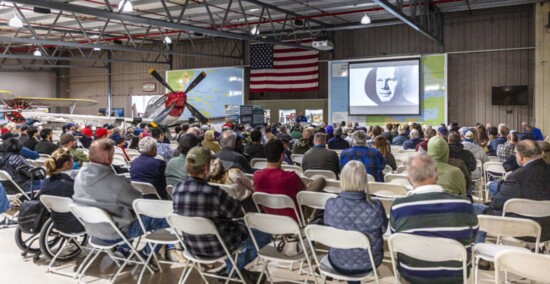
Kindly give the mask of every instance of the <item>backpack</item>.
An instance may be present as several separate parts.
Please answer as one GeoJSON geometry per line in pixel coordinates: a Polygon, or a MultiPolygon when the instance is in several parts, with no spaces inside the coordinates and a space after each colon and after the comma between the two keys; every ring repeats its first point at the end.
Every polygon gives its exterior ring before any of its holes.
{"type": "Polygon", "coordinates": [[[37,234],[41,229],[44,224],[49,217],[49,213],[39,200],[29,200],[23,202],[20,207],[19,213],[18,222],[20,228],[24,233],[33,234],[37,234]]]}

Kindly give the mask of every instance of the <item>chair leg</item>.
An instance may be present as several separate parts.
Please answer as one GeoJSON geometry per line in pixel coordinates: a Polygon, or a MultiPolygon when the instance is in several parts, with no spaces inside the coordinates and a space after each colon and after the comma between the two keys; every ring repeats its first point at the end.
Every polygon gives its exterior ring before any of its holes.
{"type": "Polygon", "coordinates": [[[141,283],[143,276],[145,272],[146,268],[148,265],[152,257],[155,253],[154,252],[154,248],[157,246],[155,245],[153,246],[152,246],[150,254],[147,259],[142,269],[139,277],[137,282],[138,284],[141,283]]]}
{"type": "Polygon", "coordinates": [[[52,271],[52,267],[58,257],[65,248],[70,242],[73,238],[71,238],[66,242],[64,242],[58,251],[54,256],[50,262],[48,268],[46,272],[48,273],[52,271]]]}
{"type": "Polygon", "coordinates": [[[474,284],[478,284],[478,272],[479,262],[480,258],[479,257],[475,257],[474,268],[474,284]]]}
{"type": "Polygon", "coordinates": [[[184,280],[184,275],[186,275],[186,272],[191,269],[192,269],[192,265],[190,269],[188,266],[189,264],[189,260],[186,260],[182,273],[178,281],[178,284],[183,284],[187,278],[186,276],[184,280]]]}
{"type": "Polygon", "coordinates": [[[126,259],[122,265],[117,271],[113,277],[110,283],[113,284],[114,284],[116,279],[118,276],[122,271],[125,267],[130,259],[135,253],[133,249],[132,252],[126,259]]]}
{"type": "MultiPolygon", "coordinates": [[[[78,277],[78,281],[80,284],[82,277],[90,266],[95,260],[98,256],[100,254],[101,250],[97,250],[96,252],[95,250],[95,256],[92,258],[90,260],[83,269],[78,277]]],[[[90,255],[90,256],[93,255],[93,251],[90,255]]]]}
{"type": "Polygon", "coordinates": [[[107,249],[107,250],[104,251],[110,256],[110,257],[117,266],[118,267],[122,266],[121,265],[117,259],[117,258],[111,251],[107,249]]]}

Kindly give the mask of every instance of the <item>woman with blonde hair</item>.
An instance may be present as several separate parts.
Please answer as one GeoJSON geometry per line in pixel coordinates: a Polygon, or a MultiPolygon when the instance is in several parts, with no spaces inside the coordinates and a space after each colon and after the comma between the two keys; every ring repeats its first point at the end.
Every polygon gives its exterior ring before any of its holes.
{"type": "Polygon", "coordinates": [[[370,240],[373,257],[375,264],[371,264],[367,249],[329,249],[328,259],[333,268],[338,272],[347,275],[352,275],[366,273],[370,272],[382,263],[384,253],[383,250],[384,246],[383,235],[386,231],[388,222],[384,207],[380,201],[371,199],[369,195],[368,179],[366,169],[363,163],[358,161],[350,161],[343,168],[340,176],[342,192],[335,198],[329,199],[326,203],[324,215],[324,224],[338,229],[358,231],[366,235],[370,240]]]}
{"type": "Polygon", "coordinates": [[[216,141],[215,135],[213,131],[211,130],[207,130],[204,135],[204,139],[202,142],[202,146],[206,148],[215,153],[219,152],[221,149],[221,147],[218,141],[216,141]]]}
{"type": "MultiPolygon", "coordinates": [[[[40,191],[39,195],[47,195],[72,198],[74,191],[74,181],[66,172],[73,169],[73,158],[68,150],[58,149],[52,153],[51,157],[46,160],[45,165],[47,174],[49,178],[45,180],[40,191]]],[[[66,233],[76,233],[81,232],[84,230],[80,222],[70,213],[59,213],[53,212],[51,217],[55,225],[56,229],[66,233]]]]}

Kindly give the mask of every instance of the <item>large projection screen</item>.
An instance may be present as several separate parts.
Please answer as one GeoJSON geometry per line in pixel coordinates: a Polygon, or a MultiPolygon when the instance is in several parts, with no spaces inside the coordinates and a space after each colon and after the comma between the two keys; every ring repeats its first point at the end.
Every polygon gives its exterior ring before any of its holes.
{"type": "Polygon", "coordinates": [[[349,63],[349,115],[416,115],[420,114],[420,59],[408,59],[404,60],[378,61],[349,63]]]}

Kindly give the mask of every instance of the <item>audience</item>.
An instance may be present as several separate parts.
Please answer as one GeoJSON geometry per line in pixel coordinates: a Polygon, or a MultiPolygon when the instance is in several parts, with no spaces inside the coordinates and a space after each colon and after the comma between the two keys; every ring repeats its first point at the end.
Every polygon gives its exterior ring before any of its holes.
{"type": "Polygon", "coordinates": [[[356,160],[361,161],[365,166],[367,173],[373,176],[377,182],[383,182],[384,180],[383,170],[384,170],[386,165],[386,161],[383,155],[376,149],[372,148],[368,148],[366,145],[367,138],[365,132],[361,131],[355,131],[352,136],[352,147],[348,149],[343,150],[340,156],[340,167],[343,168],[349,161],[356,160]]]}
{"type": "MultiPolygon", "coordinates": [[[[482,164],[486,162],[487,162],[487,157],[485,152],[483,148],[475,143],[474,139],[474,135],[472,131],[469,130],[464,134],[462,143],[464,147],[464,150],[466,150],[472,153],[475,159],[481,161],[482,164]]],[[[476,166],[475,170],[471,171],[472,179],[476,180],[477,179],[481,178],[482,173],[480,168],[476,166]]],[[[477,165],[477,160],[476,163],[477,165]]]]}
{"type": "Polygon", "coordinates": [[[449,165],[449,147],[447,143],[443,138],[438,137],[434,137],[429,140],[427,154],[434,160],[438,173],[437,184],[441,186],[447,192],[462,196],[466,195],[466,188],[467,186],[464,175],[459,168],[449,165]]]}
{"type": "Polygon", "coordinates": [[[221,147],[218,141],[216,141],[216,138],[213,130],[207,130],[204,134],[204,138],[202,142],[202,146],[205,147],[215,153],[219,152],[221,149],[221,147]]]}
{"type": "MultiPolygon", "coordinates": [[[[22,189],[27,192],[31,191],[32,187],[30,177],[25,174],[19,169],[24,168],[30,168],[29,164],[21,154],[22,145],[17,138],[13,137],[8,139],[1,145],[0,164],[0,170],[6,171],[11,176],[13,181],[22,189]]],[[[2,182],[2,183],[7,194],[18,194],[21,192],[10,182],[2,182]]]]}
{"type": "Polygon", "coordinates": [[[410,139],[406,141],[403,142],[403,149],[406,150],[412,149],[416,149],[416,147],[421,141],[422,143],[422,139],[418,138],[420,137],[420,133],[415,129],[413,129],[410,133],[410,139]]]}
{"type": "Polygon", "coordinates": [[[524,132],[529,133],[532,135],[535,141],[543,141],[544,139],[544,137],[540,129],[532,126],[526,122],[522,122],[522,127],[524,131],[524,132]]]}
{"type": "Polygon", "coordinates": [[[518,137],[516,133],[514,132],[515,133],[510,133],[507,137],[508,140],[503,144],[500,144],[497,146],[496,155],[499,159],[500,162],[502,162],[512,155],[514,155],[515,146],[518,142],[518,137]]]}
{"type": "Polygon", "coordinates": [[[262,143],[262,133],[258,130],[253,130],[250,134],[251,143],[246,146],[244,150],[244,153],[248,156],[250,160],[257,158],[266,158],[264,146],[262,143]]]}
{"type": "Polygon", "coordinates": [[[477,136],[478,138],[477,142],[479,146],[483,149],[484,153],[486,153],[488,152],[488,148],[489,138],[488,133],[485,127],[481,124],[476,127],[477,136]]]}
{"type": "Polygon", "coordinates": [[[302,134],[302,138],[297,141],[294,145],[292,152],[292,154],[304,154],[312,147],[314,130],[311,128],[307,128],[303,130],[302,134]]]}
{"type": "Polygon", "coordinates": [[[245,173],[252,173],[253,171],[247,159],[241,154],[235,151],[237,135],[231,130],[226,130],[221,133],[220,139],[220,144],[222,148],[216,155],[221,161],[223,165],[225,170],[236,167],[245,173]]]}
{"type": "Polygon", "coordinates": [[[461,141],[459,134],[454,132],[448,135],[448,140],[449,154],[449,158],[458,159],[464,162],[467,169],[467,172],[471,172],[475,171],[477,162],[473,154],[469,151],[464,149],[464,146],[461,141]]]}
{"type": "MultiPolygon", "coordinates": [[[[328,255],[328,259],[332,267],[339,273],[346,275],[351,275],[370,272],[381,264],[384,256],[384,241],[382,236],[386,231],[388,222],[385,210],[380,201],[370,198],[369,194],[368,183],[365,166],[360,161],[351,161],[346,164],[342,170],[341,179],[341,191],[336,198],[329,199],[325,204],[324,221],[325,225],[345,230],[354,231],[358,231],[366,235],[369,239],[374,260],[374,264],[370,262],[369,256],[367,250],[359,249],[335,249],[331,248],[328,255]]],[[[386,140],[381,135],[379,139],[386,140]]]]}
{"type": "MultiPolygon", "coordinates": [[[[392,233],[409,233],[424,236],[438,237],[454,239],[469,248],[473,243],[478,230],[478,221],[473,207],[468,199],[454,194],[438,181],[438,175],[442,176],[433,159],[424,153],[416,153],[409,157],[406,166],[408,178],[414,188],[407,197],[397,199],[393,202],[390,214],[390,227],[392,233]]],[[[441,263],[427,262],[407,257],[403,255],[398,255],[398,266],[399,274],[407,281],[411,283],[462,283],[462,264],[458,262],[447,262],[441,263]]],[[[438,141],[439,145],[432,145],[436,147],[445,143],[440,137],[431,138],[430,143],[438,141]]],[[[430,144],[429,150],[433,149],[430,144]]]]}
{"type": "Polygon", "coordinates": [[[75,162],[77,162],[79,168],[82,167],[82,166],[84,162],[89,162],[88,157],[84,152],[78,151],[76,149],[76,139],[72,134],[68,133],[61,135],[60,142],[61,148],[65,150],[69,151],[75,162]]]}
{"type": "Polygon", "coordinates": [[[52,142],[52,138],[53,134],[52,130],[47,128],[40,131],[40,136],[42,139],[36,146],[34,150],[40,154],[45,154],[50,155],[59,148],[56,144],[52,142]]]}
{"type": "Polygon", "coordinates": [[[340,172],[339,163],[339,158],[336,152],[331,150],[326,149],[326,135],[323,133],[316,133],[314,136],[313,147],[304,154],[301,166],[304,172],[308,170],[326,170],[334,172],[337,177],[340,172]]]}
{"type": "Polygon", "coordinates": [[[342,138],[342,128],[336,128],[334,131],[334,137],[328,140],[328,149],[337,150],[342,150],[350,147],[350,144],[346,140],[342,138]]]}
{"type": "Polygon", "coordinates": [[[254,189],[250,180],[246,177],[242,171],[237,168],[232,168],[225,171],[220,160],[217,158],[211,161],[210,166],[210,170],[209,174],[208,181],[213,183],[229,185],[232,189],[228,193],[230,196],[238,200],[243,200],[246,196],[250,196],[254,189]]]}
{"type": "Polygon", "coordinates": [[[171,142],[165,143],[165,138],[164,134],[160,128],[156,128],[152,131],[151,136],[157,141],[156,150],[157,155],[159,155],[163,157],[164,161],[168,162],[172,157],[173,153],[169,143],[171,142]]]}
{"type": "Polygon", "coordinates": [[[21,130],[19,138],[18,138],[20,143],[23,145],[24,145],[26,141],[27,141],[29,137],[27,133],[27,132],[29,128],[27,125],[23,125],[21,128],[21,130]]]}
{"type": "Polygon", "coordinates": [[[503,144],[507,142],[507,136],[509,135],[509,131],[507,127],[500,128],[500,132],[497,127],[489,127],[488,130],[490,140],[488,146],[489,151],[488,154],[490,156],[496,156],[496,153],[498,145],[503,144]],[[498,132],[498,137],[496,136],[497,134],[498,132]]]}
{"type": "Polygon", "coordinates": [[[542,158],[548,166],[549,164],[550,166],[550,143],[544,141],[541,141],[537,142],[539,147],[541,149],[542,155],[541,153],[542,158]]]}
{"type": "Polygon", "coordinates": [[[193,134],[185,134],[180,136],[179,143],[178,147],[179,155],[170,159],[167,164],[165,173],[167,185],[171,185],[174,186],[178,183],[184,180],[188,175],[185,165],[186,163],[186,156],[189,150],[195,146],[199,145],[200,141],[198,137],[193,134]]]}
{"type": "Polygon", "coordinates": [[[404,144],[404,142],[408,140],[407,130],[407,126],[405,124],[398,126],[398,134],[397,136],[393,138],[392,143],[394,145],[396,145],[400,146],[404,144]]]}
{"type": "MultiPolygon", "coordinates": [[[[166,190],[166,178],[165,180],[166,163],[164,160],[156,159],[158,142],[153,137],[145,137],[140,140],[139,145],[140,156],[139,156],[132,161],[130,171],[131,180],[133,181],[144,182],[152,184],[161,198],[165,200],[170,199],[166,190]]],[[[148,198],[156,198],[153,196],[145,196],[148,198]]]]}
{"type": "Polygon", "coordinates": [[[30,127],[27,131],[28,135],[28,139],[21,145],[33,151],[35,151],[35,148],[38,143],[39,143],[38,136],[38,129],[35,127],[30,127]]]}

